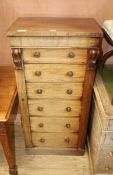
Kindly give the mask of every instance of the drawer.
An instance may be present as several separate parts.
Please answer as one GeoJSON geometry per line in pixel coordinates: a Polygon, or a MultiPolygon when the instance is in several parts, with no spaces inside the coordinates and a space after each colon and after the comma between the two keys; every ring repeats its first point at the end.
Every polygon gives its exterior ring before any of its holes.
{"type": "Polygon", "coordinates": [[[74,101],[68,100],[56,100],[52,99],[54,100],[46,99],[47,100],[43,99],[45,100],[28,100],[29,112],[30,115],[42,116],[46,116],[50,117],[59,116],[69,117],[80,116],[81,110],[81,101],[77,100],[76,101],[72,100],[74,101]]]}
{"type": "Polygon", "coordinates": [[[29,83],[25,84],[27,85],[27,94],[28,98],[38,99],[41,98],[41,99],[48,98],[57,98],[74,99],[80,99],[82,97],[83,87],[83,83],[29,83]]]}
{"type": "Polygon", "coordinates": [[[97,166],[98,167],[94,167],[94,173],[99,174],[108,175],[108,174],[112,175],[113,171],[113,164],[109,162],[105,161],[107,160],[105,158],[104,162],[102,161],[99,162],[97,166]]]}
{"type": "Polygon", "coordinates": [[[78,132],[79,130],[79,120],[81,119],[77,118],[54,118],[54,123],[52,118],[44,117],[46,118],[42,117],[30,117],[31,126],[31,130],[34,132],[78,132]]]}
{"type": "Polygon", "coordinates": [[[30,64],[25,64],[25,78],[27,82],[65,82],[63,81],[69,82],[73,82],[78,81],[80,82],[84,80],[86,65],[74,65],[52,64],[34,64],[36,65],[30,64]]]}
{"type": "Polygon", "coordinates": [[[80,63],[78,64],[83,64],[87,62],[87,49],[82,49],[66,48],[40,48],[34,49],[30,48],[28,49],[23,49],[23,55],[24,63],[71,63],[75,64],[80,63]]]}
{"type": "Polygon", "coordinates": [[[68,133],[70,134],[64,133],[42,133],[32,132],[32,141],[34,146],[43,147],[50,147],[54,148],[55,147],[64,148],[62,147],[67,148],[71,148],[76,147],[78,139],[78,134],[74,133],[68,133]]]}
{"type": "Polygon", "coordinates": [[[108,145],[113,145],[113,132],[103,132],[103,135],[102,140],[103,144],[107,146],[107,145],[110,146],[108,145]]]}

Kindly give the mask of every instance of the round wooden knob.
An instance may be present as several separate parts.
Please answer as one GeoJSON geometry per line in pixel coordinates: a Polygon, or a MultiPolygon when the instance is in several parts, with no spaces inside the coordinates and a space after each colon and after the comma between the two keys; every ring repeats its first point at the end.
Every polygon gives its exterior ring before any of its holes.
{"type": "Polygon", "coordinates": [[[66,128],[71,128],[71,124],[66,124],[66,126],[65,124],[66,128]]]}
{"type": "Polygon", "coordinates": [[[43,127],[45,125],[43,123],[39,123],[39,127],[43,127]]]}
{"type": "Polygon", "coordinates": [[[35,52],[34,55],[34,57],[39,58],[40,56],[40,52],[35,52]]]}
{"type": "Polygon", "coordinates": [[[46,139],[42,138],[41,137],[40,142],[44,143],[46,141],[44,140],[46,139]]]}
{"type": "Polygon", "coordinates": [[[40,107],[40,106],[36,109],[39,111],[43,111],[43,107],[40,107]]]}
{"type": "Polygon", "coordinates": [[[112,150],[109,154],[112,158],[113,156],[113,152],[112,150]]]}
{"type": "Polygon", "coordinates": [[[108,171],[110,170],[110,167],[105,167],[105,170],[108,171]]]}
{"type": "Polygon", "coordinates": [[[75,53],[74,52],[70,52],[68,55],[69,58],[74,58],[75,57],[75,53]]]}
{"type": "Polygon", "coordinates": [[[41,76],[41,71],[36,71],[35,74],[37,76],[41,76]]]}
{"type": "Polygon", "coordinates": [[[69,95],[72,94],[72,89],[68,89],[67,91],[67,95],[68,93],[69,95]]]}
{"type": "Polygon", "coordinates": [[[69,112],[72,110],[71,107],[66,107],[66,111],[69,112]]]}
{"type": "Polygon", "coordinates": [[[67,75],[70,77],[71,77],[75,74],[71,71],[70,71],[66,73],[68,74],[67,75]]]}
{"type": "Polygon", "coordinates": [[[64,140],[67,144],[68,142],[69,144],[70,140],[69,138],[65,138],[64,140]]]}
{"type": "Polygon", "coordinates": [[[42,94],[43,90],[41,89],[37,89],[36,93],[38,94],[42,94]]]}

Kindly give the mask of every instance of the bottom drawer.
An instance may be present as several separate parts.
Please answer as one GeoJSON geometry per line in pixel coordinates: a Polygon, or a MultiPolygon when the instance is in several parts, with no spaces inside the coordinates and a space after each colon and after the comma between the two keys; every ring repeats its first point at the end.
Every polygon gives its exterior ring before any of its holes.
{"type": "Polygon", "coordinates": [[[32,132],[32,142],[34,146],[43,147],[51,147],[55,148],[53,147],[62,148],[72,148],[76,147],[78,139],[78,134],[74,133],[66,134],[68,133],[42,133],[32,132]]]}

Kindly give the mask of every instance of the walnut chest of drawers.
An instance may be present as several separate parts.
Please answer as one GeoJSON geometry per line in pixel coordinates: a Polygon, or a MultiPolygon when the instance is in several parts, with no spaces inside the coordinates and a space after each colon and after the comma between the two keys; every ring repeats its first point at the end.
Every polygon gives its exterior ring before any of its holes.
{"type": "Polygon", "coordinates": [[[92,116],[90,117],[91,121],[90,123],[92,127],[90,134],[89,141],[90,145],[89,148],[92,162],[93,166],[94,173],[98,173],[111,174],[113,173],[113,103],[112,105],[109,91],[110,92],[111,90],[113,95],[113,78],[112,74],[110,79],[110,73],[109,75],[107,71],[105,71],[106,67],[105,69],[104,67],[104,74],[102,74],[108,78],[104,78],[105,81],[103,81],[103,80],[99,73],[97,74],[94,87],[94,101],[92,113],[92,116]]]}
{"type": "Polygon", "coordinates": [[[92,19],[46,18],[20,18],[11,26],[8,32],[8,35],[10,39],[13,59],[15,66],[15,71],[19,96],[22,119],[22,124],[25,137],[26,147],[35,147],[42,149],[56,150],[62,153],[63,151],[68,152],[72,152],[83,155],[84,151],[85,143],[88,119],[89,115],[90,103],[97,61],[101,54],[102,33],[100,28],[96,21],[92,19]]]}

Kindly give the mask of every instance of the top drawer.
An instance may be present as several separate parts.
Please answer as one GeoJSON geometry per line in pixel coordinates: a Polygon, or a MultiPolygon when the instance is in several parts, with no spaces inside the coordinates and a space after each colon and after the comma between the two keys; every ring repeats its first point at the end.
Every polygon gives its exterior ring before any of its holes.
{"type": "Polygon", "coordinates": [[[32,48],[34,49],[28,48],[30,49],[23,49],[23,55],[24,63],[70,63],[75,64],[73,63],[78,64],[76,63],[81,64],[85,64],[87,61],[87,49],[82,49],[66,48],[38,48],[36,49],[32,48]]]}

